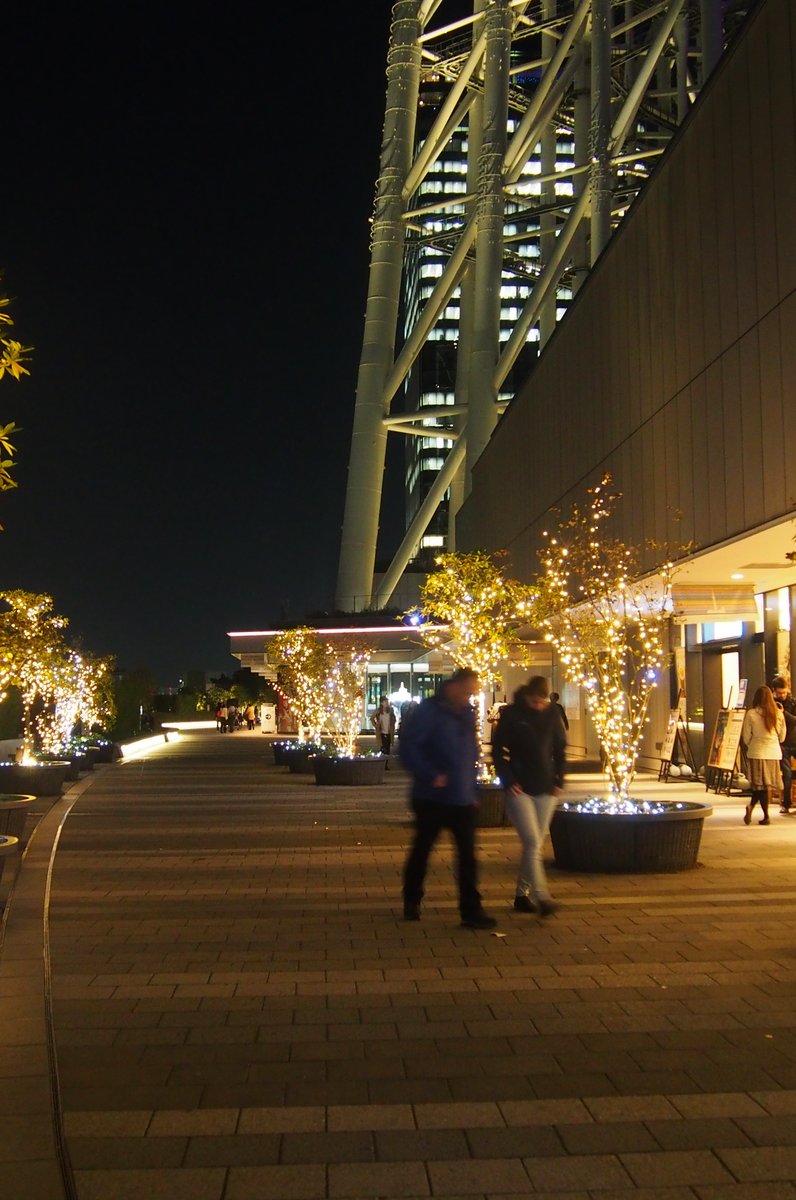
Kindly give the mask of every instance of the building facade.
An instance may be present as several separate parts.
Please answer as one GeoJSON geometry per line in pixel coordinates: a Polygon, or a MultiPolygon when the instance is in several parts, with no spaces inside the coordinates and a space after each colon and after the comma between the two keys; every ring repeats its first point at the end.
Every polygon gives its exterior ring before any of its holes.
{"type": "MultiPolygon", "coordinates": [[[[645,757],[652,763],[678,683],[684,683],[695,758],[704,761],[703,741],[718,711],[746,679],[750,691],[780,671],[790,675],[794,649],[796,497],[796,184],[796,13],[790,0],[761,0],[710,80],[655,172],[600,258],[544,352],[529,382],[507,410],[473,470],[473,487],[456,520],[459,547],[509,550],[514,575],[530,580],[538,568],[537,550],[552,507],[566,508],[607,470],[624,495],[618,535],[637,545],[691,543],[676,572],[672,686],[659,689],[645,757]]],[[[586,725],[575,725],[573,739],[587,745],[586,725]]]]}

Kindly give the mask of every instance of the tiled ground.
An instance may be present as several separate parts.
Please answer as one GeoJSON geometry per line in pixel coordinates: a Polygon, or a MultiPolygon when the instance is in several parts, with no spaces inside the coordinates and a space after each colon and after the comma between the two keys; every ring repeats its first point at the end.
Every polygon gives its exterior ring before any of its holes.
{"type": "MultiPolygon", "coordinates": [[[[458,925],[447,846],[437,854],[421,924],[400,921],[400,869],[409,833],[403,776],[396,770],[379,789],[316,788],[313,780],[273,766],[262,734],[190,737],[143,762],[105,768],[73,802],[56,853],[50,910],[55,1044],[67,1149],[79,1200],[237,1200],[555,1197],[559,1200],[796,1200],[796,878],[796,819],[775,817],[770,828],[743,827],[739,799],[721,799],[705,827],[700,868],[679,876],[551,876],[561,912],[547,922],[510,912],[517,845],[512,829],[481,831],[484,902],[501,919],[497,935],[463,931],[458,925]]],[[[50,844],[72,793],[41,824],[15,893],[0,965],[0,1008],[8,1050],[0,1079],[4,1159],[17,1173],[13,1199],[62,1197],[48,1087],[47,998],[41,983],[41,906],[50,844]]],[[[704,798],[694,786],[646,782],[644,792],[704,798]]]]}

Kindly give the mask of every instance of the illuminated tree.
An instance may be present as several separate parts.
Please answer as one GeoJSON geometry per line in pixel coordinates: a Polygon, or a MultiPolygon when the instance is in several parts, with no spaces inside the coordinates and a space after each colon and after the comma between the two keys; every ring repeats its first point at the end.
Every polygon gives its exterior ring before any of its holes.
{"type": "Polygon", "coordinates": [[[438,570],[430,575],[421,590],[421,608],[424,618],[445,623],[448,629],[440,631],[420,629],[424,640],[431,649],[445,645],[457,666],[475,669],[486,688],[499,684],[498,666],[518,650],[520,626],[526,624],[533,607],[534,593],[532,588],[506,577],[496,561],[501,555],[476,551],[465,553],[454,552],[441,555],[436,559],[438,570]]]}
{"type": "Polygon", "coordinates": [[[319,741],[328,721],[328,696],[325,684],[328,674],[329,659],[327,647],[320,641],[315,631],[308,627],[299,627],[277,635],[267,646],[267,659],[278,671],[277,689],[289,703],[299,725],[299,735],[310,741],[319,741]]]}
{"type": "Polygon", "coordinates": [[[360,732],[367,676],[368,665],[372,655],[372,647],[351,639],[344,639],[340,644],[336,638],[334,646],[327,644],[327,676],[326,681],[328,720],[330,732],[339,755],[350,757],[355,754],[357,739],[360,732]]]}
{"type": "MultiPolygon", "coordinates": [[[[7,336],[0,336],[0,379],[7,375],[17,380],[29,373],[23,364],[27,359],[30,348],[7,336]]],[[[15,448],[11,440],[17,427],[13,421],[0,427],[0,491],[8,490],[17,486],[11,472],[15,464],[13,458],[15,448]]],[[[13,320],[7,311],[10,301],[7,296],[0,295],[0,326],[5,334],[13,324],[13,320]]]]}
{"type": "Polygon", "coordinates": [[[539,555],[542,566],[536,612],[548,640],[556,647],[565,678],[582,687],[604,753],[604,767],[612,800],[626,802],[635,772],[639,747],[647,717],[649,699],[667,657],[668,625],[672,610],[671,595],[673,564],[665,560],[654,575],[643,580],[639,549],[609,535],[606,527],[622,494],[611,491],[613,480],[607,472],[598,486],[588,489],[588,503],[572,505],[569,516],[559,523],[555,532],[544,532],[545,544],[539,555]]]}
{"type": "Polygon", "coordinates": [[[0,599],[8,605],[7,610],[0,614],[0,660],[3,664],[6,681],[17,686],[21,694],[23,709],[23,751],[28,758],[35,749],[36,735],[34,718],[36,707],[42,708],[57,689],[60,674],[64,671],[67,655],[62,632],[68,623],[66,618],[52,613],[53,600],[49,595],[14,590],[0,592],[0,599]]]}

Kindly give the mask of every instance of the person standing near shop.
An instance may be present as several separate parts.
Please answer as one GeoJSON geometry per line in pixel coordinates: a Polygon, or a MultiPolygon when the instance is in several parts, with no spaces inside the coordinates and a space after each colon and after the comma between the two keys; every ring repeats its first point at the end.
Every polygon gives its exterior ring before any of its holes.
{"type": "Polygon", "coordinates": [[[781,769],[783,789],[783,797],[780,812],[784,814],[791,814],[792,778],[791,756],[796,755],[796,703],[790,693],[786,680],[780,675],[772,680],[771,688],[776,705],[782,710],[786,726],[786,736],[781,748],[781,769]]]}
{"type": "Polygon", "coordinates": [[[743,820],[746,825],[750,825],[752,813],[757,803],[761,805],[763,817],[758,824],[766,826],[770,824],[769,813],[769,797],[772,789],[779,789],[782,781],[781,770],[782,751],[781,745],[786,735],[786,726],[783,711],[777,707],[770,687],[763,686],[758,688],[754,694],[751,707],[746,713],[742,729],[741,740],[746,750],[752,795],[750,804],[746,806],[743,820]]]}
{"type": "Polygon", "coordinates": [[[389,765],[389,757],[395,732],[396,722],[396,714],[387,697],[381,696],[379,707],[375,712],[372,719],[376,735],[376,743],[378,751],[388,759],[387,770],[389,765]]]}
{"type": "Polygon", "coordinates": [[[443,828],[450,830],[456,845],[456,874],[459,896],[459,909],[462,926],[476,930],[492,930],[498,922],[484,911],[478,885],[475,846],[478,746],[475,711],[470,699],[479,689],[479,678],[473,670],[461,668],[440,686],[435,696],[421,702],[400,738],[399,751],[402,762],[412,775],[411,803],[415,818],[414,838],[404,867],[403,880],[403,911],[405,920],[420,921],[425,879],[431,850],[443,828]]]}
{"type": "Polygon", "coordinates": [[[558,907],[551,898],[542,857],[543,846],[564,782],[566,735],[557,707],[550,703],[547,680],[541,676],[535,676],[515,694],[513,703],[503,709],[493,735],[492,752],[495,769],[504,786],[506,809],[521,841],[522,851],[513,907],[516,912],[537,913],[544,917],[552,915],[558,907]]]}

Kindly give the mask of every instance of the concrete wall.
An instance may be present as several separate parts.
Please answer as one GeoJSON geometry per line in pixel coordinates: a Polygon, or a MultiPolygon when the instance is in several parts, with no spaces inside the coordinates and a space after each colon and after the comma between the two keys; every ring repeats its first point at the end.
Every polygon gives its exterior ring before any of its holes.
{"type": "Polygon", "coordinates": [[[640,545],[648,538],[709,546],[773,520],[793,508],[796,491],[796,129],[795,113],[796,11],[791,0],[764,0],[705,90],[696,107],[543,354],[531,380],[502,419],[474,470],[473,489],[457,520],[458,548],[509,549],[513,574],[530,579],[537,569],[536,548],[551,505],[567,506],[608,467],[625,497],[618,534],[640,545]],[[672,510],[682,510],[683,522],[677,526],[672,510]]]}

